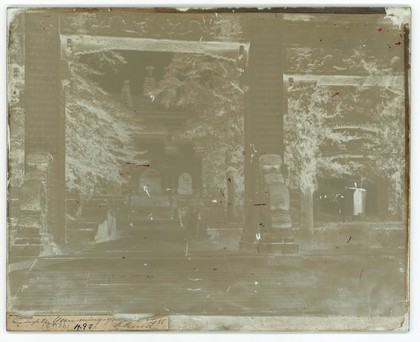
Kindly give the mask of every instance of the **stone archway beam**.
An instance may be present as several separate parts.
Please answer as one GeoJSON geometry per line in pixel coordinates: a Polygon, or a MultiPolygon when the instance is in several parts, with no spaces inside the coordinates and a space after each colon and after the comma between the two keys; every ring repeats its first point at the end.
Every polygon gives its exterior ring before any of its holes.
{"type": "Polygon", "coordinates": [[[404,75],[399,74],[389,75],[369,75],[363,76],[341,75],[326,75],[304,74],[284,74],[283,77],[284,82],[286,82],[290,79],[293,79],[293,82],[316,82],[317,85],[322,86],[346,86],[369,87],[375,86],[380,87],[385,87],[403,89],[404,83],[404,75]]]}
{"type": "Polygon", "coordinates": [[[131,37],[96,36],[88,35],[60,35],[62,56],[64,57],[70,54],[85,54],[97,52],[104,50],[119,50],[142,51],[164,52],[175,53],[205,54],[217,58],[228,59],[234,61],[238,59],[241,47],[247,56],[249,48],[249,43],[212,41],[190,41],[163,39],[135,38],[131,37]]]}

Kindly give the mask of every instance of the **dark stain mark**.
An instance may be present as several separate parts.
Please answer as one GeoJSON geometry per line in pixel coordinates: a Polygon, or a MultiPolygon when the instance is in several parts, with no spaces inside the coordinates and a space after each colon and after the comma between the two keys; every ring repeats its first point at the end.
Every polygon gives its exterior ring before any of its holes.
{"type": "Polygon", "coordinates": [[[150,167],[150,164],[138,164],[134,162],[126,162],[126,165],[128,165],[132,166],[136,168],[137,167],[150,167]]]}
{"type": "Polygon", "coordinates": [[[394,43],[396,45],[401,45],[401,42],[399,41],[394,43]]]}
{"type": "Polygon", "coordinates": [[[382,27],[379,27],[378,30],[378,32],[382,32],[383,28],[382,30],[382,27]]]}
{"type": "Polygon", "coordinates": [[[318,40],[321,42],[324,40],[322,39],[318,40]]]}
{"type": "Polygon", "coordinates": [[[332,98],[340,94],[341,93],[337,91],[335,94],[333,94],[331,98],[332,98]]]}
{"type": "Polygon", "coordinates": [[[213,271],[217,271],[217,267],[216,269],[214,266],[213,271]]]}
{"type": "Polygon", "coordinates": [[[363,268],[362,269],[359,276],[359,282],[361,280],[363,272],[364,271],[363,268]]]}
{"type": "Polygon", "coordinates": [[[264,206],[267,204],[265,203],[258,203],[254,204],[254,206],[264,206]]]}
{"type": "Polygon", "coordinates": [[[122,259],[125,259],[125,256],[123,256],[122,259]]]}
{"type": "Polygon", "coordinates": [[[348,244],[350,241],[352,237],[353,236],[350,236],[347,241],[346,243],[348,244]]]}
{"type": "Polygon", "coordinates": [[[264,227],[264,225],[261,221],[259,224],[260,227],[264,227]]]}
{"type": "Polygon", "coordinates": [[[231,178],[230,177],[226,180],[228,180],[228,182],[232,182],[231,178]]]}
{"type": "Polygon", "coordinates": [[[260,252],[259,249],[258,245],[256,248],[258,254],[260,252]]]}

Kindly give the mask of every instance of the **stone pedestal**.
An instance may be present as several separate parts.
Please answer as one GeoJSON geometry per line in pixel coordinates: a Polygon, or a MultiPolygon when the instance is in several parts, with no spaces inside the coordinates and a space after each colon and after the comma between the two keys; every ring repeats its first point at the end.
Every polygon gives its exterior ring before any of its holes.
{"type": "Polygon", "coordinates": [[[292,223],[289,211],[290,203],[289,188],[285,185],[281,170],[282,160],[280,156],[275,154],[268,154],[260,157],[258,167],[258,180],[256,196],[259,202],[254,205],[259,208],[256,214],[257,221],[255,222],[256,228],[255,238],[251,241],[246,241],[241,245],[245,251],[248,248],[255,249],[257,253],[276,254],[289,254],[298,252],[298,247],[294,242],[292,231],[292,223]]]}

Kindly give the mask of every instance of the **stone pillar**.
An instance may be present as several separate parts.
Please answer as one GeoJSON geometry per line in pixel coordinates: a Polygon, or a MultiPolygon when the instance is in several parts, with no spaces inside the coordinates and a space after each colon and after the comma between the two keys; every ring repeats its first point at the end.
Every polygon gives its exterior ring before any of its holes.
{"type": "Polygon", "coordinates": [[[153,72],[155,68],[154,66],[147,66],[146,69],[148,73],[145,78],[144,80],[143,91],[143,95],[149,98],[151,93],[155,90],[156,86],[156,82],[153,72]]]}
{"type": "Polygon", "coordinates": [[[57,243],[62,243],[65,239],[65,104],[60,76],[60,68],[61,64],[59,26],[59,15],[50,11],[47,15],[41,10],[25,14],[25,157],[35,153],[46,153],[52,156],[51,171],[47,186],[49,208],[47,213],[48,221],[47,227],[57,243]]]}
{"type": "Polygon", "coordinates": [[[236,218],[236,210],[237,202],[235,185],[233,172],[229,171],[226,176],[227,180],[227,201],[226,205],[227,215],[229,221],[234,221],[236,218]]]}
{"type": "Polygon", "coordinates": [[[296,253],[298,249],[297,245],[293,243],[292,227],[292,223],[289,210],[290,208],[290,200],[289,189],[284,183],[284,179],[281,171],[282,161],[280,155],[270,154],[260,156],[259,160],[257,193],[259,201],[258,206],[259,213],[258,218],[259,218],[257,240],[255,244],[258,251],[273,254],[296,253]]]}
{"type": "Polygon", "coordinates": [[[244,164],[245,188],[244,213],[244,225],[240,248],[245,252],[256,253],[260,226],[260,200],[258,193],[261,189],[258,184],[258,163],[260,155],[269,154],[274,154],[282,158],[284,149],[283,140],[283,125],[284,105],[283,78],[284,68],[283,64],[284,54],[282,39],[282,19],[281,14],[273,13],[263,13],[259,14],[250,14],[248,26],[250,47],[246,81],[250,86],[245,98],[245,106],[244,129],[245,133],[244,164]]]}

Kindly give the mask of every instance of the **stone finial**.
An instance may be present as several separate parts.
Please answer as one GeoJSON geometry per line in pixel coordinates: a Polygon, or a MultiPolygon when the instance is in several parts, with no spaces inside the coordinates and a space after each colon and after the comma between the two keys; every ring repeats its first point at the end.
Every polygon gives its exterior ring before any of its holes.
{"type": "Polygon", "coordinates": [[[149,98],[156,87],[156,82],[155,78],[153,74],[155,67],[151,65],[150,65],[146,67],[146,69],[148,73],[144,79],[143,90],[143,95],[149,98]]]}
{"type": "Polygon", "coordinates": [[[147,72],[148,70],[148,75],[149,77],[153,77],[153,72],[155,68],[154,66],[150,65],[146,67],[147,72]]]}
{"type": "Polygon", "coordinates": [[[131,94],[130,82],[129,80],[125,80],[123,86],[121,94],[121,103],[125,106],[130,108],[133,106],[131,94]]]}

